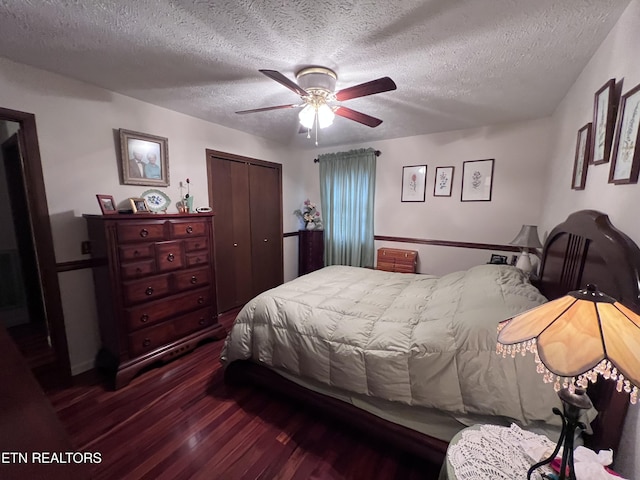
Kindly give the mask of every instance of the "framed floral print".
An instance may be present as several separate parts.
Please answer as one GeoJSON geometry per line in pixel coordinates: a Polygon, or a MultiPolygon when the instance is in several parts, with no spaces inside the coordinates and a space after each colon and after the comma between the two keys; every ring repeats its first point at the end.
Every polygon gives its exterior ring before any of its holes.
{"type": "Polygon", "coordinates": [[[594,104],[594,112],[592,132],[592,142],[591,163],[596,165],[608,162],[610,157],[614,134],[617,109],[617,100],[615,90],[615,79],[610,79],[595,93],[594,104]]]}
{"type": "Polygon", "coordinates": [[[417,165],[415,166],[407,166],[403,167],[401,200],[403,202],[424,202],[425,200],[426,179],[427,165],[417,165]]]}
{"type": "Polygon", "coordinates": [[[620,184],[632,184],[638,182],[638,178],[640,163],[640,150],[637,145],[640,140],[640,85],[638,85],[621,97],[620,114],[617,127],[609,178],[609,183],[620,184]]]}
{"type": "Polygon", "coordinates": [[[587,172],[589,161],[591,140],[592,128],[592,123],[588,123],[578,131],[574,164],[571,188],[577,190],[583,190],[585,187],[587,172]]]}
{"type": "Polygon", "coordinates": [[[168,138],[120,129],[121,164],[122,178],[122,184],[149,186],[169,186],[168,151],[168,138]]]}
{"type": "Polygon", "coordinates": [[[443,167],[436,167],[434,183],[434,191],[433,195],[436,196],[450,197],[452,193],[452,185],[454,173],[454,166],[445,166],[443,167]]]}
{"type": "Polygon", "coordinates": [[[463,202],[472,201],[491,201],[492,191],[493,177],[494,159],[488,159],[484,160],[463,161],[461,201],[463,202]]]}

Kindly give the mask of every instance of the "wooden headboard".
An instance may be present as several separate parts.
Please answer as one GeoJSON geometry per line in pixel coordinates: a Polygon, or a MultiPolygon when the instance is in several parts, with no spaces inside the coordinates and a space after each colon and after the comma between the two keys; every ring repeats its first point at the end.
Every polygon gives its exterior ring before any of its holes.
{"type": "MultiPolygon", "coordinates": [[[[602,292],[613,297],[635,312],[640,314],[640,249],[630,238],[615,228],[611,223],[607,215],[593,210],[584,210],[571,214],[566,221],[553,228],[544,245],[539,280],[535,283],[544,295],[550,300],[556,299],[571,291],[583,288],[589,283],[596,284],[602,292]]],[[[616,393],[614,382],[600,380],[594,385],[590,385],[588,393],[600,414],[591,425],[594,432],[593,436],[585,436],[585,444],[596,451],[605,448],[617,450],[629,402],[629,395],[616,393]]]]}

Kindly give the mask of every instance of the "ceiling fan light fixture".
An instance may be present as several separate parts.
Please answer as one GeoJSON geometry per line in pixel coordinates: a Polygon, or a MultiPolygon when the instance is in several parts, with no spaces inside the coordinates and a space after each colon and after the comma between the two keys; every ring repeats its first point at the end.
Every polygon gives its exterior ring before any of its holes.
{"type": "Polygon", "coordinates": [[[335,115],[331,107],[329,107],[326,103],[322,103],[318,108],[317,111],[319,128],[322,129],[327,127],[331,125],[334,121],[335,115]]]}
{"type": "Polygon", "coordinates": [[[308,104],[300,111],[299,116],[300,124],[308,129],[312,128],[314,123],[316,111],[312,105],[308,104]]]}

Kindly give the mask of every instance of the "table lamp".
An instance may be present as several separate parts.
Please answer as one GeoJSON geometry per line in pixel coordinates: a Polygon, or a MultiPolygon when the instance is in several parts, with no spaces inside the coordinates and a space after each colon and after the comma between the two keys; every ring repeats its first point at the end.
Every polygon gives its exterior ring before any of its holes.
{"type": "Polygon", "coordinates": [[[527,274],[531,273],[533,267],[530,258],[529,248],[542,248],[543,246],[540,241],[537,230],[537,226],[533,225],[523,225],[515,239],[510,242],[510,245],[519,246],[523,250],[515,266],[527,274]]]}
{"type": "Polygon", "coordinates": [[[637,403],[640,380],[640,317],[611,297],[602,293],[593,285],[587,285],[587,289],[570,292],[565,296],[537,307],[500,323],[498,327],[497,353],[503,356],[525,355],[529,352],[534,354],[538,373],[544,374],[545,383],[555,383],[554,387],[562,401],[564,413],[554,407],[553,412],[562,418],[562,430],[555,450],[550,457],[532,466],[528,473],[528,480],[535,469],[552,461],[563,445],[560,479],[575,479],[573,456],[574,431],[578,428],[585,430],[586,426],[579,421],[580,411],[591,407],[591,402],[585,391],[589,382],[595,383],[599,375],[606,379],[615,380],[617,392],[628,392],[632,404],[637,403]],[[569,473],[566,477],[567,466],[569,473]]]}

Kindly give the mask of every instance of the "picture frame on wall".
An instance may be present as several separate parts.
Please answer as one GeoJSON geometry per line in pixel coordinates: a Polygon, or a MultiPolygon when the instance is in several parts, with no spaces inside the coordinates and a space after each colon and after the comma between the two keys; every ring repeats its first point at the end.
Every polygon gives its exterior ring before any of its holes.
{"type": "Polygon", "coordinates": [[[571,188],[575,190],[583,190],[585,187],[587,174],[590,158],[590,150],[592,130],[592,124],[591,122],[581,128],[578,132],[576,144],[576,148],[571,188]]]}
{"type": "Polygon", "coordinates": [[[609,178],[609,183],[618,184],[634,184],[638,182],[638,175],[640,167],[640,148],[637,147],[640,140],[640,85],[638,85],[622,96],[620,107],[620,114],[616,132],[609,178]]]}
{"type": "Polygon", "coordinates": [[[118,212],[114,198],[110,195],[98,194],[96,196],[101,209],[103,215],[113,214],[117,214],[118,212]]]}
{"type": "Polygon", "coordinates": [[[417,165],[413,166],[403,166],[402,180],[401,201],[404,202],[424,202],[425,200],[426,181],[427,165],[417,165]]]}
{"type": "Polygon", "coordinates": [[[452,194],[452,186],[455,168],[452,166],[444,166],[440,167],[436,167],[435,173],[434,184],[434,191],[433,193],[434,197],[450,197],[452,194]]]}
{"type": "Polygon", "coordinates": [[[613,142],[617,109],[617,104],[615,79],[610,79],[595,93],[594,100],[594,111],[592,133],[592,140],[591,163],[595,165],[609,162],[613,142]]]}
{"type": "Polygon", "coordinates": [[[463,167],[462,178],[461,201],[464,202],[487,201],[491,201],[493,180],[494,163],[494,159],[485,159],[481,160],[463,161],[463,167]]]}
{"type": "Polygon", "coordinates": [[[127,130],[119,129],[120,139],[122,184],[148,186],[169,186],[168,139],[163,137],[127,130]]]}

